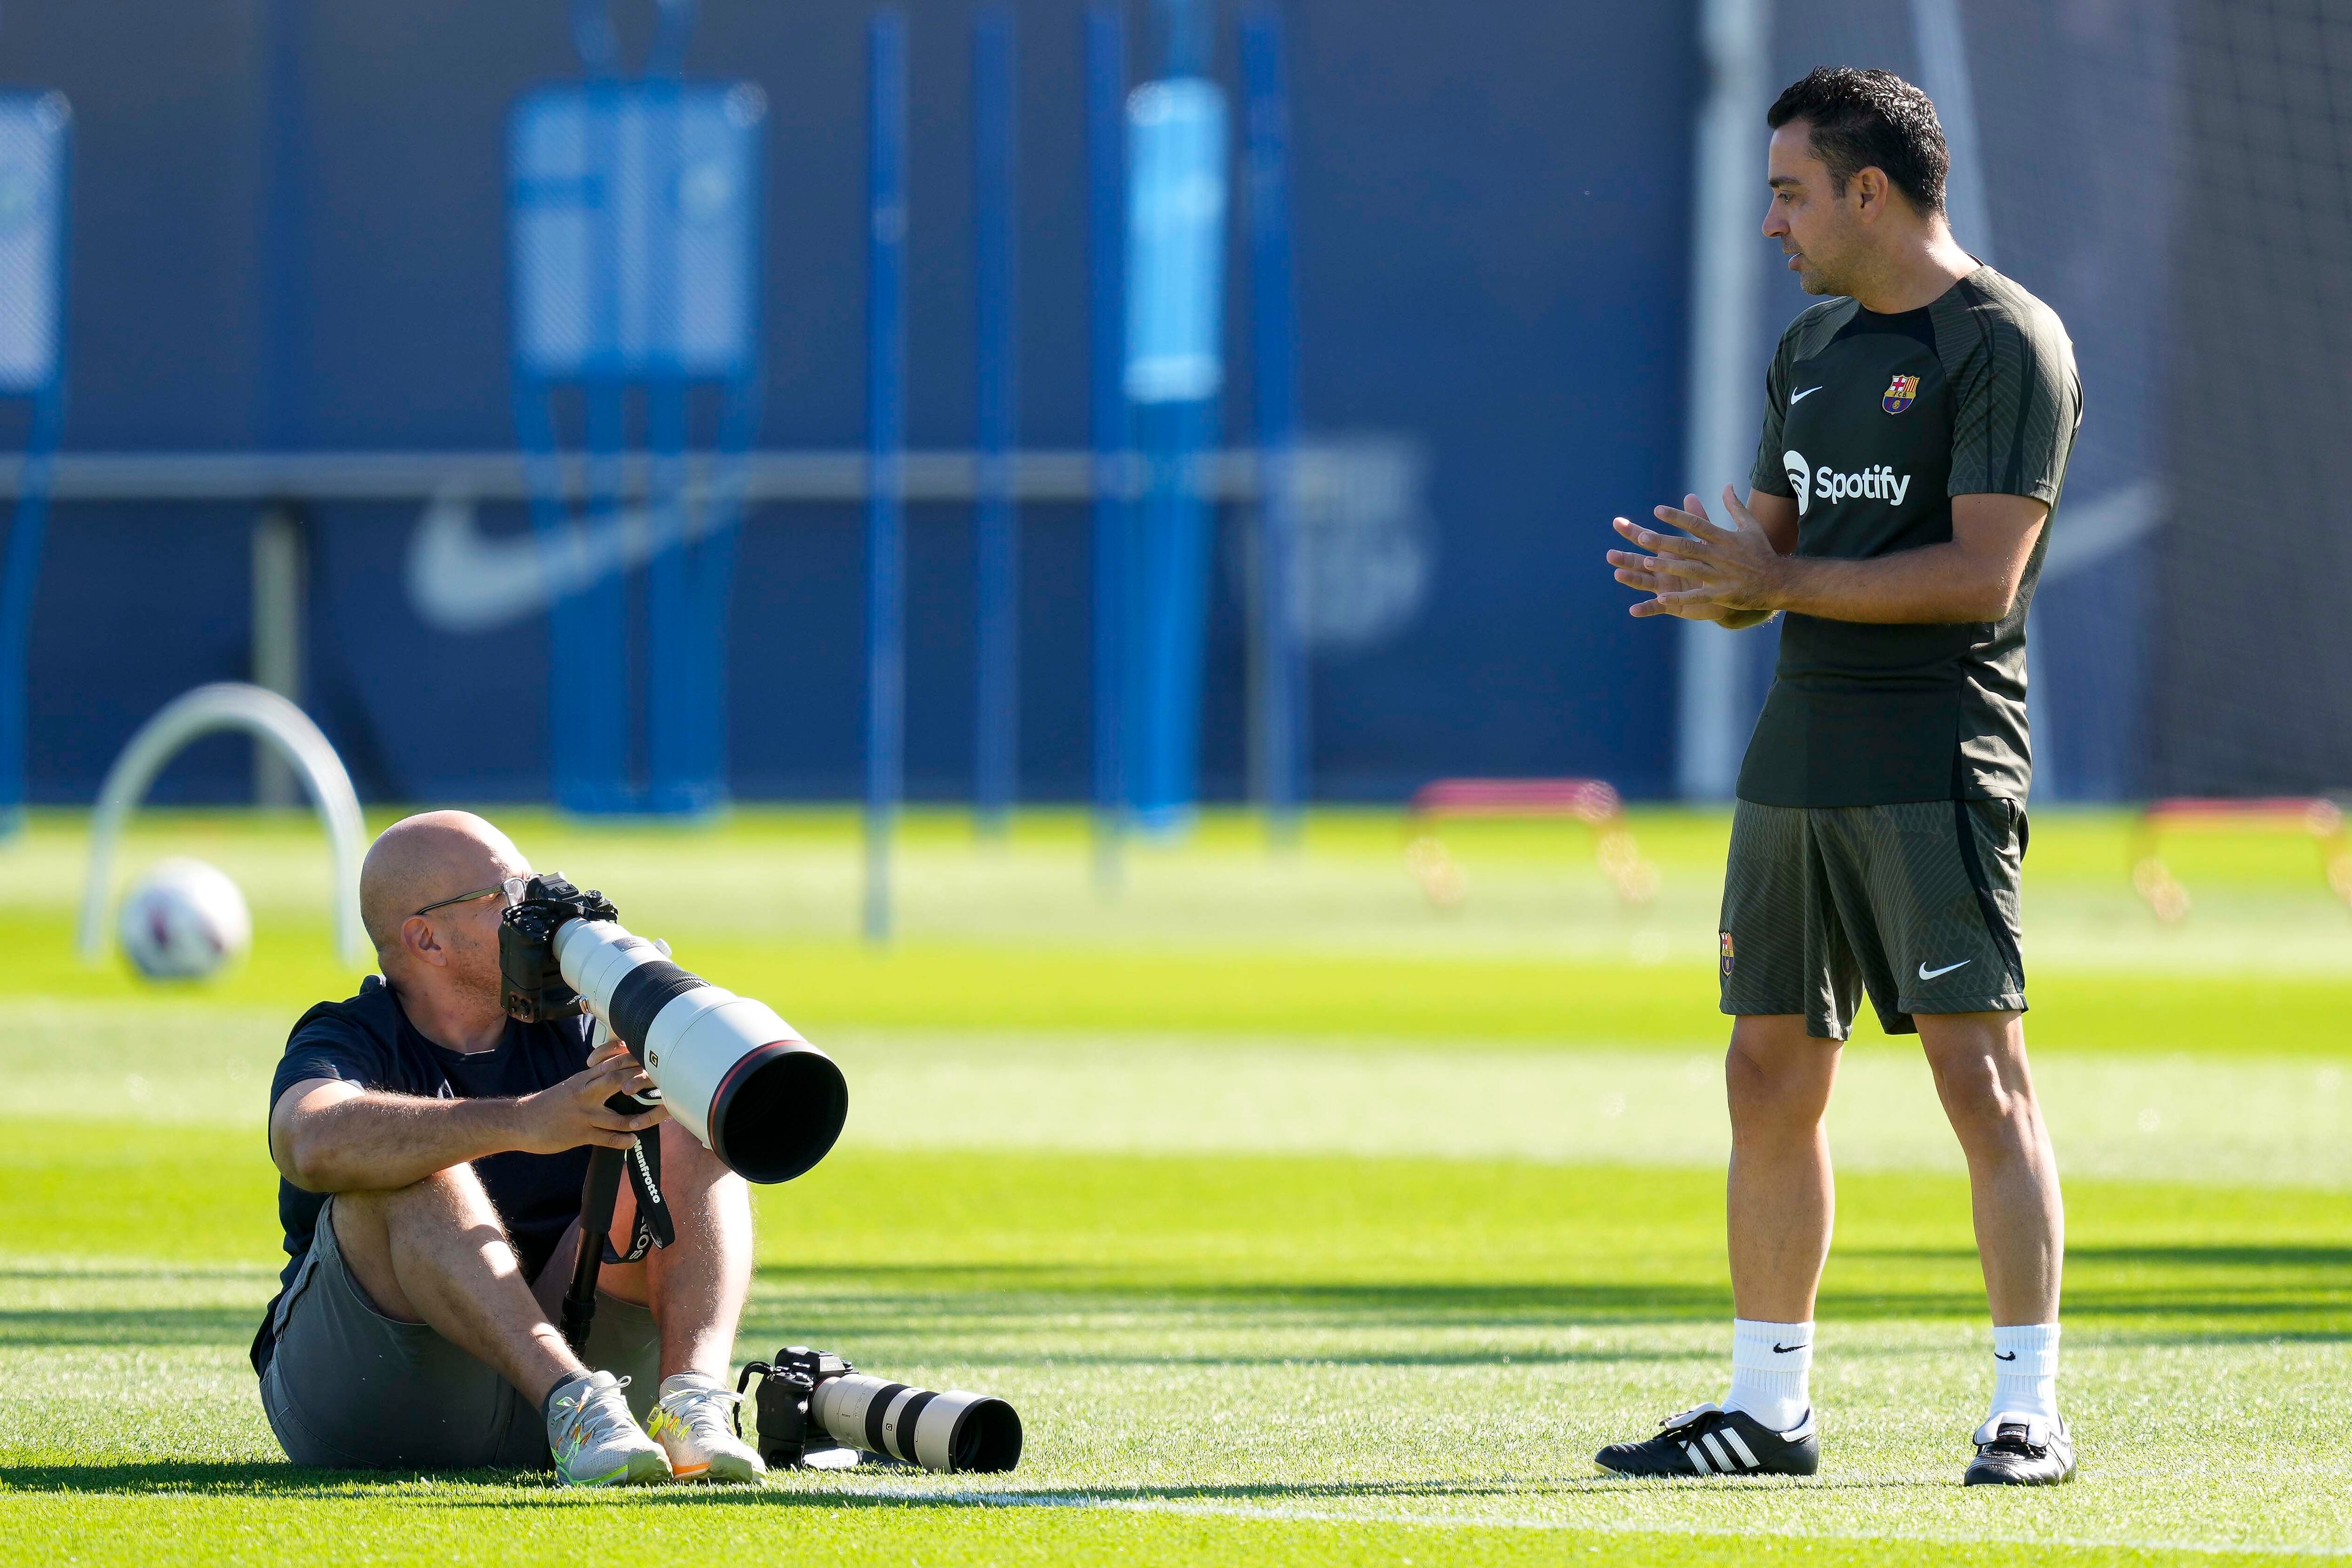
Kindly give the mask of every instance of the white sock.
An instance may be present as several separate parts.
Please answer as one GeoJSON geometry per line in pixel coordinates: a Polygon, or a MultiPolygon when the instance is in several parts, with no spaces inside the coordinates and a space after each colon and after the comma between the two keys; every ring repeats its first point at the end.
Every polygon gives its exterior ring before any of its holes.
{"type": "Polygon", "coordinates": [[[1734,1322],[1733,1374],[1730,1391],[1724,1401],[1725,1409],[1744,1413],[1775,1432],[1795,1428],[1810,1407],[1809,1383],[1814,1326],[1811,1322],[1781,1323],[1736,1319],[1734,1322]]]}
{"type": "Polygon", "coordinates": [[[2055,1323],[1993,1328],[1996,1374],[1990,1413],[1993,1416],[2007,1413],[2036,1415],[2056,1421],[2055,1379],[2058,1363],[2060,1324],[2055,1323]]]}

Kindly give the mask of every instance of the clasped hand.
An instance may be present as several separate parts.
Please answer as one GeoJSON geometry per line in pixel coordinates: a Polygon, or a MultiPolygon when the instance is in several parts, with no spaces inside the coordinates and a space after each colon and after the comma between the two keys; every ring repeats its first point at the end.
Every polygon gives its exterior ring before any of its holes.
{"type": "Polygon", "coordinates": [[[1732,526],[1721,527],[1709,519],[1697,494],[1687,495],[1683,509],[1660,505],[1654,511],[1660,522],[1685,531],[1679,534],[1654,531],[1619,516],[1612,525],[1627,541],[1651,554],[1614,549],[1606,552],[1618,582],[1654,595],[1631,606],[1631,614],[1638,617],[1664,615],[1695,620],[1751,624],[1780,607],[1777,601],[1782,561],[1761,526],[1728,485],[1722,498],[1732,526]]]}
{"type": "Polygon", "coordinates": [[[520,1097],[518,1104],[528,1142],[522,1146],[531,1153],[556,1153],[586,1145],[626,1149],[636,1135],[668,1117],[667,1108],[657,1107],[642,1113],[624,1115],[610,1110],[605,1102],[614,1095],[635,1093],[652,1088],[652,1081],[625,1044],[615,1040],[593,1055],[582,1071],[548,1089],[520,1097]]]}

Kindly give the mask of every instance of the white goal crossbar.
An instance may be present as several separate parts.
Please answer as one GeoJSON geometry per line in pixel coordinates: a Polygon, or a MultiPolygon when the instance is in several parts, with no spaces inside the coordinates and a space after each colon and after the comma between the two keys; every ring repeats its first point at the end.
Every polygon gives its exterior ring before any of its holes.
{"type": "Polygon", "coordinates": [[[104,957],[114,854],[123,826],[163,767],[193,741],[220,731],[244,731],[278,752],[303,782],[329,837],[332,858],[331,913],[337,953],[353,965],[373,963],[373,949],[360,919],[359,877],[366,830],[351,780],[330,742],[295,703],[260,686],[222,681],[194,689],[162,708],[132,736],[105,778],[92,819],[90,858],[78,927],[77,948],[85,962],[104,957]]]}

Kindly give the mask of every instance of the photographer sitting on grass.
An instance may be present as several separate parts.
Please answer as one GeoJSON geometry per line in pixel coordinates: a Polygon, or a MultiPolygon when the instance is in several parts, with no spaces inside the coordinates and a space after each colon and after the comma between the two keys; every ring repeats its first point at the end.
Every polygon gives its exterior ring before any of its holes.
{"type": "MultiPolygon", "coordinates": [[[[630,1484],[677,1479],[757,1479],[763,1463],[730,1429],[730,1357],[751,1270],[752,1230],[747,1184],[661,1110],[623,1117],[605,1102],[650,1082],[619,1043],[591,1055],[587,1017],[525,1026],[500,1007],[499,921],[530,868],[506,835],[478,816],[438,811],[396,822],[373,843],[362,869],[362,911],[383,970],[348,1001],[314,1006],[296,1026],[273,1079],[268,1133],[289,1263],[252,1350],[267,1417],[290,1459],[330,1468],[555,1468],[564,1485],[630,1484]],[[581,1191],[593,1147],[620,1147],[659,1122],[662,1184],[677,1238],[637,1263],[607,1264],[585,1355],[575,1356],[552,1320],[578,1247],[581,1191]]],[[[610,1237],[625,1250],[636,1221],[634,1195],[625,1184],[610,1237]]]]}

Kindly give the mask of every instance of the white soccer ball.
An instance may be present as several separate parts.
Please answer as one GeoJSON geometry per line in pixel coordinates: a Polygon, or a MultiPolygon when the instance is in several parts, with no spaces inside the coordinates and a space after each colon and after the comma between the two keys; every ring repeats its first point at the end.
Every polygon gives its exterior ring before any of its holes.
{"type": "Polygon", "coordinates": [[[220,869],[193,858],[173,858],[152,867],[134,884],[121,907],[118,930],[122,949],[139,972],[150,980],[198,979],[212,975],[247,951],[252,935],[248,908],[236,884],[220,869]]]}

